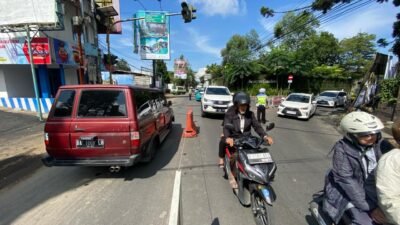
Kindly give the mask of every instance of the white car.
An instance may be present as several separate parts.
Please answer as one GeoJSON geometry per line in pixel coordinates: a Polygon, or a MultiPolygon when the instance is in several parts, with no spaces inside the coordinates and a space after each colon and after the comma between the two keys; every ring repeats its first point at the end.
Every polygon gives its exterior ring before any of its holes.
{"type": "Polygon", "coordinates": [[[309,119],[315,112],[317,107],[316,104],[313,94],[295,93],[291,93],[293,94],[288,95],[286,99],[278,106],[278,110],[277,112],[278,116],[287,116],[296,117],[302,119],[309,119]]]}
{"type": "Polygon", "coordinates": [[[223,114],[226,112],[229,107],[233,105],[233,101],[232,96],[228,88],[224,86],[209,86],[205,88],[204,93],[201,99],[201,116],[203,117],[207,115],[205,114],[223,114]]]}
{"type": "Polygon", "coordinates": [[[342,91],[323,91],[325,92],[321,92],[316,98],[317,104],[319,106],[327,106],[332,107],[343,106],[345,105],[347,100],[347,96],[346,92],[342,91]]]}

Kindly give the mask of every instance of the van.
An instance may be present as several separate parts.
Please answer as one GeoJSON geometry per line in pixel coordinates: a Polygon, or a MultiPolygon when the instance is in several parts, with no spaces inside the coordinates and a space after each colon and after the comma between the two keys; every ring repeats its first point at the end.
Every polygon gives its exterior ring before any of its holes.
{"type": "Polygon", "coordinates": [[[158,89],[143,88],[124,85],[68,85],[60,87],[48,116],[44,130],[45,145],[48,155],[41,160],[47,166],[130,166],[140,161],[149,162],[154,156],[159,146],[165,139],[171,130],[174,119],[174,114],[171,105],[171,101],[167,102],[163,92],[158,89]]]}

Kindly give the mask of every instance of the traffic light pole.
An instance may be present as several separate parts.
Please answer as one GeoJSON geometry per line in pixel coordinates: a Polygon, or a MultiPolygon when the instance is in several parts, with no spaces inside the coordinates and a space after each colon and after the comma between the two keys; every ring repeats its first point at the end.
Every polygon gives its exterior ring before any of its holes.
{"type": "MultiPolygon", "coordinates": [[[[111,60],[110,43],[110,34],[112,27],[116,24],[124,22],[130,22],[138,20],[144,19],[146,18],[140,17],[138,18],[130,18],[122,20],[119,20],[112,23],[109,23],[109,27],[108,25],[107,30],[106,38],[108,55],[109,74],[109,81],[111,85],[112,83],[112,70],[111,72],[112,64],[111,60]]],[[[156,67],[154,65],[153,68],[153,84],[151,85],[155,86],[155,77],[156,72],[154,68],[156,67]]],[[[171,14],[166,14],[166,16],[174,16],[181,15],[181,13],[169,13],[171,14]]],[[[155,60],[153,60],[153,65],[155,64],[155,60]]]]}

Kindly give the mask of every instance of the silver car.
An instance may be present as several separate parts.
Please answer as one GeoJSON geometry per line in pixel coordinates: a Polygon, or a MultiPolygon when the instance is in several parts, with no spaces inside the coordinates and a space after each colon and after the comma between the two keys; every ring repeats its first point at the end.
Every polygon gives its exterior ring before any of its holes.
{"type": "Polygon", "coordinates": [[[321,92],[316,98],[317,104],[319,106],[325,106],[332,107],[343,106],[345,105],[347,100],[347,96],[346,92],[342,91],[323,91],[325,92],[321,92]]]}

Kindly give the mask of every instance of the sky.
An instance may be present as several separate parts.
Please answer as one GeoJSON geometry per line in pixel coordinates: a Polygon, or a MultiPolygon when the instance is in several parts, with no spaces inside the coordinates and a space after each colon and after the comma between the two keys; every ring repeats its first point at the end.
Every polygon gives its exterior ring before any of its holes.
{"type": "MultiPolygon", "coordinates": [[[[183,55],[189,62],[191,68],[196,71],[214,63],[220,64],[222,59],[220,53],[234,34],[245,35],[253,29],[257,31],[261,40],[264,44],[272,35],[274,25],[282,18],[282,14],[277,14],[271,18],[263,18],[260,13],[260,7],[265,6],[273,9],[277,12],[288,10],[309,5],[312,0],[271,0],[267,1],[255,0],[187,0],[186,2],[197,8],[197,18],[189,23],[185,23],[180,15],[170,17],[170,45],[171,59],[165,61],[169,70],[173,71],[173,60],[183,55]]],[[[399,8],[394,7],[391,0],[389,2],[380,4],[372,0],[360,0],[367,4],[363,7],[338,17],[333,20],[329,18],[329,13],[324,17],[327,21],[320,26],[319,31],[328,31],[340,40],[354,36],[361,31],[376,35],[377,39],[384,38],[392,42],[392,26],[399,8]]],[[[128,61],[131,67],[139,69],[143,67],[151,69],[151,60],[141,60],[138,54],[133,53],[133,31],[131,22],[122,23],[122,34],[111,35],[111,53],[128,61]]],[[[181,11],[181,0],[120,0],[120,14],[122,19],[131,18],[138,10],[163,11],[174,13],[181,11]]],[[[100,35],[100,46],[106,54],[106,47],[105,35],[100,35]]],[[[388,53],[388,49],[379,48],[378,52],[388,53]]]]}

